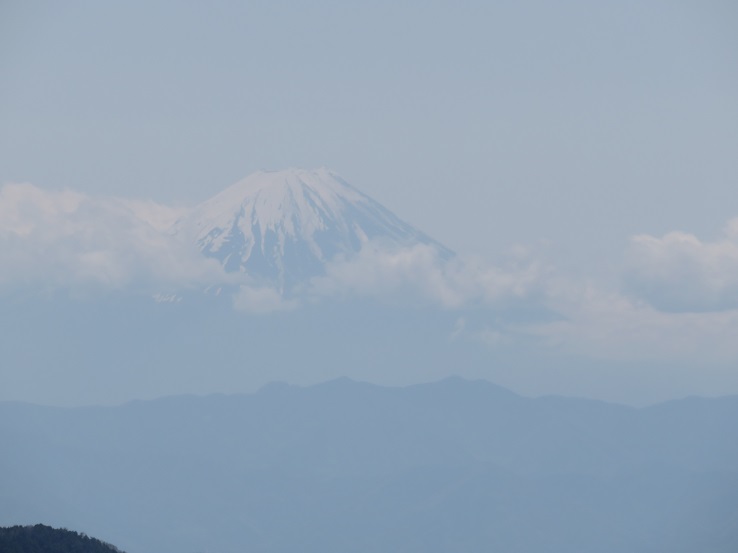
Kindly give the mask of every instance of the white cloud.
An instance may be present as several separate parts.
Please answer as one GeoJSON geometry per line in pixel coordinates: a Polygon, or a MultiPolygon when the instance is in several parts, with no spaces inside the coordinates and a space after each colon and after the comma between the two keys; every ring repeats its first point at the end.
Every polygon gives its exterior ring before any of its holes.
{"type": "Polygon", "coordinates": [[[563,317],[559,320],[528,325],[522,330],[539,338],[546,347],[593,358],[679,363],[688,360],[693,363],[729,363],[738,358],[738,218],[727,224],[721,237],[714,241],[703,241],[688,233],[672,232],[660,237],[641,235],[633,237],[627,253],[624,277],[624,294],[615,290],[604,290],[601,284],[576,282],[573,278],[559,280],[555,285],[549,286],[548,305],[563,317]]]}
{"type": "MultiPolygon", "coordinates": [[[[721,239],[709,243],[685,233],[670,233],[661,238],[642,235],[632,239],[626,278],[631,297],[558,275],[536,255],[525,251],[496,266],[473,257],[443,257],[429,244],[392,249],[370,241],[355,257],[337,259],[327,265],[326,275],[312,280],[303,292],[311,299],[369,297],[393,302],[428,303],[463,312],[449,339],[471,337],[495,347],[537,347],[603,359],[735,359],[738,355],[738,218],[728,224],[721,239]]],[[[166,231],[184,210],[147,202],[91,197],[71,191],[47,192],[26,183],[0,187],[0,291],[27,287],[72,290],[76,294],[91,290],[125,289],[142,290],[165,297],[186,287],[239,286],[233,297],[234,308],[248,313],[269,313],[299,308],[299,300],[285,298],[278,290],[248,282],[246,274],[226,274],[216,261],[202,256],[196,248],[166,231]]]]}
{"type": "Polygon", "coordinates": [[[660,238],[648,235],[640,235],[632,238],[625,278],[626,287],[629,292],[663,311],[685,311],[695,312],[720,311],[738,308],[738,218],[728,223],[721,238],[712,242],[701,241],[694,235],[681,232],[671,232],[660,238]]]}
{"type": "Polygon", "coordinates": [[[299,303],[295,300],[286,300],[275,288],[242,285],[234,296],[234,308],[240,311],[257,314],[265,314],[275,312],[292,310],[298,307],[299,303]]]}
{"type": "Polygon", "coordinates": [[[100,288],[104,289],[177,287],[182,288],[205,282],[222,281],[225,276],[218,263],[202,257],[194,248],[163,231],[179,210],[147,202],[94,198],[71,191],[48,192],[29,184],[7,184],[0,190],[0,288],[27,286],[43,289],[69,288],[78,291],[100,288]]]}
{"type": "Polygon", "coordinates": [[[313,278],[309,292],[320,297],[333,297],[362,296],[431,301],[449,309],[466,307],[473,305],[492,305],[501,301],[524,300],[541,293],[547,269],[529,259],[501,268],[486,264],[478,258],[468,257],[443,258],[434,246],[419,244],[411,247],[387,249],[378,244],[370,242],[355,256],[335,260],[327,265],[326,276],[313,278]]]}
{"type": "Polygon", "coordinates": [[[738,358],[738,311],[704,312],[663,312],[646,303],[615,293],[608,293],[591,286],[576,287],[572,285],[562,290],[552,300],[553,307],[564,316],[559,320],[528,325],[522,330],[541,339],[541,344],[550,349],[598,359],[681,362],[688,360],[694,363],[730,362],[738,358]]]}
{"type": "Polygon", "coordinates": [[[163,232],[169,232],[176,221],[190,212],[188,208],[177,206],[171,206],[159,204],[150,200],[142,200],[117,198],[113,201],[127,208],[139,219],[147,223],[156,230],[163,232]]]}
{"type": "MultiPolygon", "coordinates": [[[[168,231],[187,210],[144,201],[109,198],[96,198],[70,191],[49,192],[28,184],[9,184],[0,189],[0,290],[25,286],[44,290],[71,289],[77,293],[92,289],[141,289],[155,293],[166,293],[193,286],[241,285],[234,297],[234,307],[240,310],[261,313],[294,308],[296,304],[285,299],[277,290],[252,284],[243,273],[226,274],[217,261],[202,256],[186,238],[168,231]]],[[[504,269],[485,264],[478,258],[442,258],[434,247],[427,245],[391,249],[370,241],[357,255],[337,259],[327,265],[326,275],[315,279],[302,291],[314,298],[366,296],[395,300],[401,297],[413,301],[430,301],[447,308],[460,308],[477,304],[490,305],[513,299],[524,300],[540,291],[542,268],[523,255],[504,269]]]]}
{"type": "Polygon", "coordinates": [[[176,301],[181,288],[219,288],[233,292],[233,309],[260,314],[298,309],[303,301],[337,298],[370,297],[396,303],[429,303],[459,312],[456,325],[449,332],[449,340],[477,339],[498,350],[558,352],[595,359],[611,360],[728,363],[738,358],[738,219],[729,222],[721,239],[706,243],[689,234],[672,232],[660,238],[644,235],[633,238],[629,253],[626,280],[630,296],[558,274],[538,254],[520,250],[506,262],[492,265],[474,257],[443,257],[429,244],[395,249],[370,242],[355,256],[337,259],[327,265],[326,274],[309,282],[300,300],[285,298],[277,289],[249,282],[243,273],[226,274],[217,261],[202,256],[193,245],[167,231],[184,210],[148,202],[91,197],[71,191],[48,192],[27,184],[0,187],[0,292],[27,287],[44,290],[67,289],[79,294],[88,290],[131,289],[156,294],[157,301],[176,301]]]}
{"type": "Polygon", "coordinates": [[[738,309],[707,312],[678,312],[661,310],[647,302],[606,288],[600,283],[547,272],[539,284],[545,292],[533,296],[529,304],[515,305],[509,310],[501,310],[492,304],[489,309],[476,312],[473,317],[465,317],[454,328],[451,334],[454,339],[464,338],[484,343],[491,349],[532,352],[545,356],[560,356],[596,360],[663,364],[702,366],[732,365],[738,357],[738,309]],[[521,316],[527,307],[538,308],[540,316],[521,316]]]}

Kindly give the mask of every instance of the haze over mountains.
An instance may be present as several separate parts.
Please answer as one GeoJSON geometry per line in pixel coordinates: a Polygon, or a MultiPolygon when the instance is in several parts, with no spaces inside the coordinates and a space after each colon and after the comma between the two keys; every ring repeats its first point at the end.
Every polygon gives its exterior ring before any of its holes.
{"type": "Polygon", "coordinates": [[[112,198],[94,198],[71,192],[49,193],[28,184],[3,187],[0,204],[4,265],[11,270],[0,276],[6,291],[0,322],[4,349],[8,360],[3,397],[55,403],[106,403],[170,393],[252,390],[276,378],[306,384],[344,375],[388,383],[410,383],[453,373],[464,360],[479,355],[480,343],[462,354],[462,342],[455,339],[465,328],[458,309],[475,300],[494,302],[521,299],[535,286],[535,270],[525,267],[504,271],[466,262],[328,170],[292,170],[256,173],[197,206],[186,209],[112,198]],[[26,348],[29,339],[44,344],[44,348],[26,348]],[[41,396],[37,381],[52,383],[41,396]]]}
{"type": "MultiPolygon", "coordinates": [[[[4,285],[22,293],[4,297],[0,328],[8,369],[2,372],[4,398],[76,406],[68,408],[0,401],[0,439],[9,453],[0,458],[0,525],[42,523],[88,532],[133,553],[228,552],[476,552],[484,550],[602,553],[732,553],[738,540],[738,447],[733,426],[738,414],[736,397],[680,400],[641,409],[589,400],[554,397],[527,398],[487,381],[526,385],[531,395],[554,391],[647,402],[680,394],[662,385],[679,374],[672,365],[661,365],[663,380],[654,379],[654,368],[575,355],[564,338],[616,347],[625,327],[628,345],[651,342],[643,307],[613,327],[598,327],[581,314],[624,305],[570,285],[524,253],[496,265],[455,254],[323,168],[254,174],[190,210],[119,199],[96,199],[69,192],[51,195],[29,185],[4,188],[0,204],[7,268],[4,285]]],[[[690,335],[671,349],[690,348],[690,335]]]]}
{"type": "Polygon", "coordinates": [[[738,79],[736,2],[192,2],[70,2],[1,2],[0,7],[0,501],[0,525],[46,523],[92,534],[134,553],[351,553],[738,553],[736,465],[738,374],[738,79]]]}
{"type": "Polygon", "coordinates": [[[0,440],[5,446],[0,462],[0,525],[42,522],[84,531],[133,553],[221,553],[437,552],[518,551],[556,553],[733,553],[738,542],[738,446],[733,425],[738,418],[738,398],[686,399],[643,409],[562,397],[526,398],[486,382],[455,379],[403,388],[387,388],[341,379],[306,388],[273,383],[252,395],[173,397],[109,408],[55,408],[0,402],[0,440]]]}
{"type": "MultiPolygon", "coordinates": [[[[382,207],[328,169],[258,172],[193,208],[127,199],[89,196],[72,191],[53,192],[28,184],[10,184],[0,188],[0,345],[5,355],[0,398],[59,404],[111,403],[176,393],[232,391],[252,391],[275,378],[306,385],[343,375],[387,385],[405,385],[453,375],[489,379],[529,394],[566,393],[642,404],[692,394],[721,394],[738,388],[738,376],[730,369],[738,351],[738,340],[728,340],[733,312],[667,312],[621,290],[604,288],[584,278],[561,273],[554,260],[520,246],[492,261],[453,252],[382,207]]],[[[644,240],[643,274],[654,275],[653,259],[669,259],[658,240],[644,240]]],[[[629,287],[646,282],[631,275],[629,287]]],[[[665,294],[671,290],[668,282],[658,286],[665,294]]]]}

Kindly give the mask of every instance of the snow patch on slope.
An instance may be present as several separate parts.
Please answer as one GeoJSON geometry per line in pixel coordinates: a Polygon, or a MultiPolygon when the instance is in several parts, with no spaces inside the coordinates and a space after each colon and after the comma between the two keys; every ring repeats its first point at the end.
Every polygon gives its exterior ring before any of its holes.
{"type": "Polygon", "coordinates": [[[218,259],[228,272],[242,272],[259,281],[271,283],[284,291],[325,272],[325,265],[337,256],[358,253],[369,241],[383,241],[392,246],[411,246],[419,243],[432,245],[446,254],[450,252],[327,169],[309,170],[291,169],[282,171],[254,173],[198,206],[175,226],[175,232],[188,234],[206,256],[218,259]]]}

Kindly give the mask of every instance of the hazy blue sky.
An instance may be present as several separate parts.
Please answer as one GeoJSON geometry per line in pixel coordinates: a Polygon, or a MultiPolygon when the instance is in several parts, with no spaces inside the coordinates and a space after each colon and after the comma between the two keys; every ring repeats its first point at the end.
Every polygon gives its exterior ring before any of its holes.
{"type": "MultiPolygon", "coordinates": [[[[588,1],[551,2],[64,2],[7,1],[0,3],[0,187],[0,286],[6,300],[24,286],[88,288],[89,278],[119,291],[137,278],[167,284],[201,282],[212,268],[184,256],[170,264],[175,252],[150,229],[123,218],[127,207],[104,200],[112,196],[186,205],[202,201],[255,170],[327,166],[415,226],[456,251],[481,255],[486,261],[441,269],[421,253],[408,261],[425,280],[416,287],[444,306],[471,310],[456,319],[451,338],[465,333],[492,349],[510,347],[540,370],[551,365],[552,354],[569,373],[473,373],[526,391],[524,383],[557,382],[555,387],[529,385],[528,392],[573,391],[606,397],[611,384],[587,369],[596,361],[615,374],[625,365],[639,377],[620,384],[623,397],[654,375],[655,396],[738,391],[738,172],[738,4],[731,1],[588,1]],[[560,385],[588,380],[593,387],[560,385]],[[491,309],[484,319],[477,306],[491,309]]],[[[29,332],[17,330],[14,306],[4,305],[5,346],[14,348],[16,373],[2,372],[7,398],[33,398],[34,383],[45,377],[17,369],[39,352],[29,352],[35,322],[45,315],[24,315],[29,332]]],[[[62,357],[73,365],[76,353],[49,322],[46,334],[59,342],[60,358],[50,351],[43,367],[62,357]]],[[[205,388],[152,386],[143,381],[125,390],[126,397],[205,388]]],[[[519,366],[507,352],[497,366],[519,366]]],[[[407,273],[387,277],[406,285],[407,273]]],[[[355,281],[336,284],[353,290],[355,281]]],[[[52,393],[37,397],[56,402],[52,393]]]]}
{"type": "Polygon", "coordinates": [[[0,180],[22,181],[53,189],[67,187],[87,192],[186,202],[202,200],[256,169],[328,166],[420,228],[457,250],[494,254],[516,242],[554,241],[557,255],[576,261],[619,256],[631,234],[684,230],[711,240],[738,210],[736,188],[738,181],[738,7],[731,1],[624,1],[613,2],[132,2],[3,2],[0,6],[0,180]]]}

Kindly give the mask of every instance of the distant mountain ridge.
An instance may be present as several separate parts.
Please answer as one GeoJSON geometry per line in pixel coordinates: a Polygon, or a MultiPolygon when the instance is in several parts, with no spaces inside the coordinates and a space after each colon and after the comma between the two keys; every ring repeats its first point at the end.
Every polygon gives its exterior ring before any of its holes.
{"type": "Polygon", "coordinates": [[[734,440],[738,397],[679,400],[639,409],[597,401],[557,397],[527,398],[490,383],[456,378],[402,388],[380,387],[343,378],[304,388],[276,383],[249,395],[178,396],[130,403],[118,407],[58,408],[0,402],[0,491],[0,524],[40,520],[87,529],[113,541],[132,553],[180,553],[187,551],[286,553],[386,553],[478,553],[482,551],[518,551],[528,553],[735,553],[738,537],[738,441],[734,440]]]}
{"type": "Polygon", "coordinates": [[[432,245],[445,255],[451,253],[446,248],[399,218],[380,204],[352,186],[331,170],[323,168],[315,170],[295,169],[254,173],[194,208],[192,212],[174,224],[175,232],[184,234],[194,241],[205,255],[217,259],[227,271],[246,273],[255,280],[275,285],[281,291],[315,276],[323,274],[326,263],[338,256],[349,256],[356,253],[370,241],[378,241],[389,247],[405,247],[420,244],[432,245]]]}

